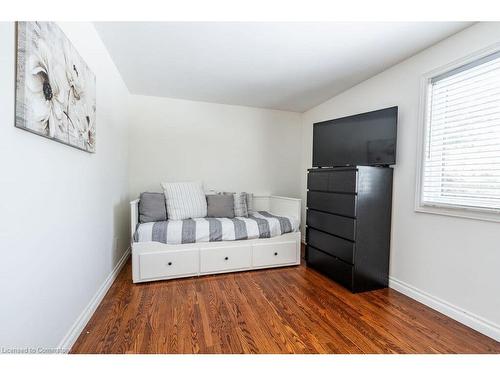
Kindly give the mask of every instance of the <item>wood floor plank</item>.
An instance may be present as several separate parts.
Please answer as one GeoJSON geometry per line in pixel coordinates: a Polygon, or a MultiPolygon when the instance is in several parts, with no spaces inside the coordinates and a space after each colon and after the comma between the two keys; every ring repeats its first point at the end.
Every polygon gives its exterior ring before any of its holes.
{"type": "Polygon", "coordinates": [[[73,347],[70,353],[500,353],[499,343],[391,289],[353,294],[322,275],[304,266],[291,267],[139,284],[131,283],[131,264],[129,260],[73,347]]]}

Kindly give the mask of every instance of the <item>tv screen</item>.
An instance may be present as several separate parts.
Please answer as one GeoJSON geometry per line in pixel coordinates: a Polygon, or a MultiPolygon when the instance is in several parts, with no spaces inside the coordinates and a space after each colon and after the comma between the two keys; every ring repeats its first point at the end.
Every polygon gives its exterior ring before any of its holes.
{"type": "Polygon", "coordinates": [[[398,106],[317,123],[313,127],[313,167],[325,167],[367,165],[390,165],[395,164],[398,106]]]}

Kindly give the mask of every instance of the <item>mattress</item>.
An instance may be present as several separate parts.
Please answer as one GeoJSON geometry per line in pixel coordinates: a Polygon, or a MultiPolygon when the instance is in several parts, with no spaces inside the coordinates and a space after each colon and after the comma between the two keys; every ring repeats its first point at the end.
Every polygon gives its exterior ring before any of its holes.
{"type": "Polygon", "coordinates": [[[149,242],[151,241],[174,245],[189,243],[241,240],[263,238],[269,238],[292,232],[298,231],[299,223],[297,219],[287,216],[277,216],[265,211],[259,211],[253,212],[247,217],[223,218],[202,218],[179,220],[171,220],[139,224],[133,238],[135,242],[149,242]]]}

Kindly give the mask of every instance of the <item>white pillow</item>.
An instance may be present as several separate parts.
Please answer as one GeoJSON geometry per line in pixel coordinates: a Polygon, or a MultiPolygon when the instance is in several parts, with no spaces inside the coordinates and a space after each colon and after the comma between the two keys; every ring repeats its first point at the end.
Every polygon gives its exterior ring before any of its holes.
{"type": "Polygon", "coordinates": [[[201,182],[188,182],[168,183],[166,182],[161,184],[165,194],[167,211],[168,218],[172,220],[179,220],[191,218],[199,218],[207,216],[207,203],[203,187],[201,182]]]}

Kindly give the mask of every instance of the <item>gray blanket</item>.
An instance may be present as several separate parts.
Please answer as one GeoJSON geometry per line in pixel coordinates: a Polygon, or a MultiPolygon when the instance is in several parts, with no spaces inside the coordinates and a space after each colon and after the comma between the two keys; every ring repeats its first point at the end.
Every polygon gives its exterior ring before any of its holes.
{"type": "Polygon", "coordinates": [[[153,241],[168,244],[180,244],[200,242],[226,241],[231,240],[242,240],[260,238],[269,238],[298,230],[298,222],[290,217],[273,215],[265,211],[260,211],[253,213],[247,217],[223,218],[207,218],[176,220],[171,220],[140,224],[134,236],[135,242],[144,242],[153,241]]]}

